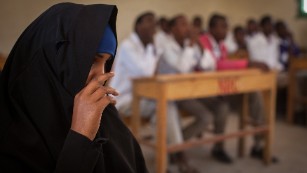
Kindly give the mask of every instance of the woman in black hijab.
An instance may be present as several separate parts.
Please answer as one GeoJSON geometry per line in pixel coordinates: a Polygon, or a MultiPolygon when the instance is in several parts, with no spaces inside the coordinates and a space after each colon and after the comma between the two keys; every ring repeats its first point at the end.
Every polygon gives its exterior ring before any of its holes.
{"type": "Polygon", "coordinates": [[[115,74],[110,72],[117,44],[116,37],[116,23],[117,7],[110,5],[83,5],[68,3],[62,3],[51,7],[39,17],[25,30],[16,43],[9,56],[0,79],[0,172],[41,172],[106,173],[142,173],[147,172],[142,153],[138,144],[130,132],[119,119],[117,111],[113,105],[114,101],[110,95],[117,95],[117,91],[103,84],[115,74]]]}

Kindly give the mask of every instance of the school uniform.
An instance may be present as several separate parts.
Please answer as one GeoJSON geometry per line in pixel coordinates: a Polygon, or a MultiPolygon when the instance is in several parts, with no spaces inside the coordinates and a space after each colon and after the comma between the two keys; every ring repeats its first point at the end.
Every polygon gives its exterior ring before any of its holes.
{"type": "MultiPolygon", "coordinates": [[[[190,125],[184,129],[183,133],[185,140],[201,133],[206,129],[210,128],[210,125],[214,123],[215,125],[213,130],[217,133],[223,133],[225,125],[225,117],[227,110],[227,105],[224,105],[219,99],[213,98],[208,99],[192,99],[186,100],[176,101],[178,108],[183,110],[187,112],[195,118],[195,121],[190,125]]],[[[158,68],[158,72],[162,74],[182,74],[194,72],[195,68],[208,68],[213,61],[205,58],[208,52],[203,53],[201,49],[196,45],[190,46],[188,40],[186,41],[184,46],[182,48],[173,37],[167,41],[167,43],[164,51],[159,62],[158,68]]]]}

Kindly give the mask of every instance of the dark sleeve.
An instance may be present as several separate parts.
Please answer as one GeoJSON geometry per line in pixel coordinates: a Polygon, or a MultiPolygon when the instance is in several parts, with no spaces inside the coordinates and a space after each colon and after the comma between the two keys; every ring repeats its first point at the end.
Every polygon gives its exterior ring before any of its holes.
{"type": "MultiPolygon", "coordinates": [[[[70,130],[67,136],[62,150],[59,156],[56,167],[55,173],[66,173],[70,172],[87,173],[93,172],[94,169],[100,154],[102,151],[102,144],[98,142],[94,141],[92,141],[86,137],[72,130],[70,130]]],[[[100,163],[103,164],[105,163],[100,163]]]]}

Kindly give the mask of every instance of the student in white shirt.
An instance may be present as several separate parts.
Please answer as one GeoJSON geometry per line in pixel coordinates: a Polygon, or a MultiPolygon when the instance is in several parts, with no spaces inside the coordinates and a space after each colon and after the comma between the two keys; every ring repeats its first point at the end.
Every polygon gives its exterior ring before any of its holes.
{"type": "MultiPolygon", "coordinates": [[[[264,16],[260,22],[261,31],[258,32],[251,37],[247,41],[247,46],[249,54],[250,61],[255,62],[263,63],[271,70],[275,70],[279,72],[283,71],[283,67],[279,60],[279,39],[275,36],[271,16],[264,16]]],[[[257,126],[265,124],[264,110],[264,104],[262,98],[259,93],[255,93],[253,97],[259,97],[254,99],[254,104],[250,102],[251,106],[251,110],[255,110],[251,114],[257,121],[254,122],[254,125],[257,126]]],[[[263,135],[255,135],[255,143],[252,149],[250,154],[252,157],[262,159],[264,153],[263,146],[263,135]]],[[[277,80],[279,85],[284,85],[285,77],[283,74],[279,73],[277,80]]],[[[277,158],[273,157],[272,160],[273,162],[277,162],[277,158]]]]}
{"type": "MultiPolygon", "coordinates": [[[[172,38],[168,40],[167,46],[163,53],[159,62],[158,69],[158,73],[176,73],[180,74],[185,73],[190,73],[194,71],[196,67],[203,69],[207,69],[209,64],[206,60],[207,55],[208,51],[202,52],[202,48],[200,48],[199,37],[200,31],[191,32],[188,22],[185,16],[181,15],[178,15],[171,20],[170,23],[172,38]]],[[[219,134],[224,133],[226,121],[226,117],[228,113],[228,107],[223,101],[218,98],[214,97],[215,98],[201,99],[193,99],[177,101],[176,103],[178,107],[194,117],[195,121],[190,125],[183,130],[184,139],[188,139],[192,137],[199,136],[207,128],[212,124],[214,124],[214,133],[219,134]]],[[[230,163],[231,159],[222,151],[222,147],[218,147],[223,154],[223,158],[219,157],[218,160],[226,163],[230,163]]],[[[214,148],[221,145],[217,144],[214,148]]]]}
{"type": "MultiPolygon", "coordinates": [[[[121,115],[128,116],[132,113],[131,107],[132,105],[132,78],[153,76],[155,72],[158,60],[158,56],[156,52],[156,48],[153,43],[155,31],[156,23],[155,17],[153,13],[148,12],[140,15],[137,19],[135,23],[135,31],[126,39],[122,42],[118,50],[118,51],[114,66],[114,71],[116,75],[111,81],[110,85],[113,87],[116,87],[120,94],[117,98],[118,101],[116,105],[121,115]]],[[[167,122],[167,139],[170,144],[179,144],[183,142],[183,139],[178,117],[178,113],[177,108],[175,104],[171,102],[168,103],[167,122]]],[[[142,116],[153,120],[156,108],[156,104],[153,100],[143,99],[140,104],[140,112],[142,116]]]]}
{"type": "MultiPolygon", "coordinates": [[[[131,113],[132,89],[132,84],[131,79],[138,77],[144,77],[153,75],[156,68],[156,64],[158,60],[153,42],[153,36],[155,32],[155,19],[153,13],[145,13],[138,18],[136,22],[135,31],[131,33],[129,37],[123,41],[119,47],[116,59],[114,66],[114,70],[117,77],[113,78],[110,84],[112,86],[116,86],[118,91],[120,92],[116,106],[120,111],[129,114],[131,113]]],[[[144,109],[142,115],[149,116],[151,113],[147,111],[149,109],[144,109]]]]}
{"type": "Polygon", "coordinates": [[[254,36],[254,35],[258,33],[259,29],[259,27],[257,21],[254,19],[251,18],[247,20],[246,25],[246,41],[250,41],[248,40],[254,36]]]}
{"type": "Polygon", "coordinates": [[[169,23],[168,19],[164,17],[162,17],[159,19],[158,26],[159,24],[159,29],[155,35],[155,41],[154,41],[157,48],[157,53],[160,55],[164,49],[165,45],[170,37],[169,32],[169,27],[168,23],[169,23]]]}
{"type": "Polygon", "coordinates": [[[271,70],[274,70],[281,71],[283,67],[281,63],[280,63],[278,59],[279,57],[279,41],[278,39],[273,32],[273,26],[271,17],[267,16],[266,16],[262,18],[260,23],[261,27],[261,32],[259,32],[252,37],[247,43],[248,43],[248,48],[250,55],[251,62],[252,61],[256,61],[265,63],[271,70]]]}

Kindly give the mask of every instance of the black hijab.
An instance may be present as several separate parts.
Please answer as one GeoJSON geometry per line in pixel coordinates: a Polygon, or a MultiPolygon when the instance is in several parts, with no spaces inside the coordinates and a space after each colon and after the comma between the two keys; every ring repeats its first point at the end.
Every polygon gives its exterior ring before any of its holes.
{"type": "MultiPolygon", "coordinates": [[[[31,172],[51,172],[56,167],[57,161],[63,151],[63,147],[70,129],[74,97],[84,86],[105,27],[109,24],[116,34],[116,23],[117,7],[110,5],[84,5],[68,3],[61,3],[51,7],[36,19],[21,35],[14,46],[7,60],[0,79],[0,158],[5,160],[0,163],[0,167],[7,168],[7,164],[15,163],[16,170],[31,170],[31,172]]],[[[109,105],[104,111],[100,130],[95,138],[108,140],[102,147],[104,152],[99,158],[103,157],[108,159],[97,159],[103,164],[109,164],[102,170],[109,172],[146,172],[144,161],[138,145],[130,133],[120,120],[114,106],[109,105]],[[119,164],[123,164],[123,168],[116,168],[115,161],[119,164]]],[[[111,70],[113,58],[106,63],[106,72],[111,70]]],[[[98,172],[102,172],[97,167],[98,172]]]]}

